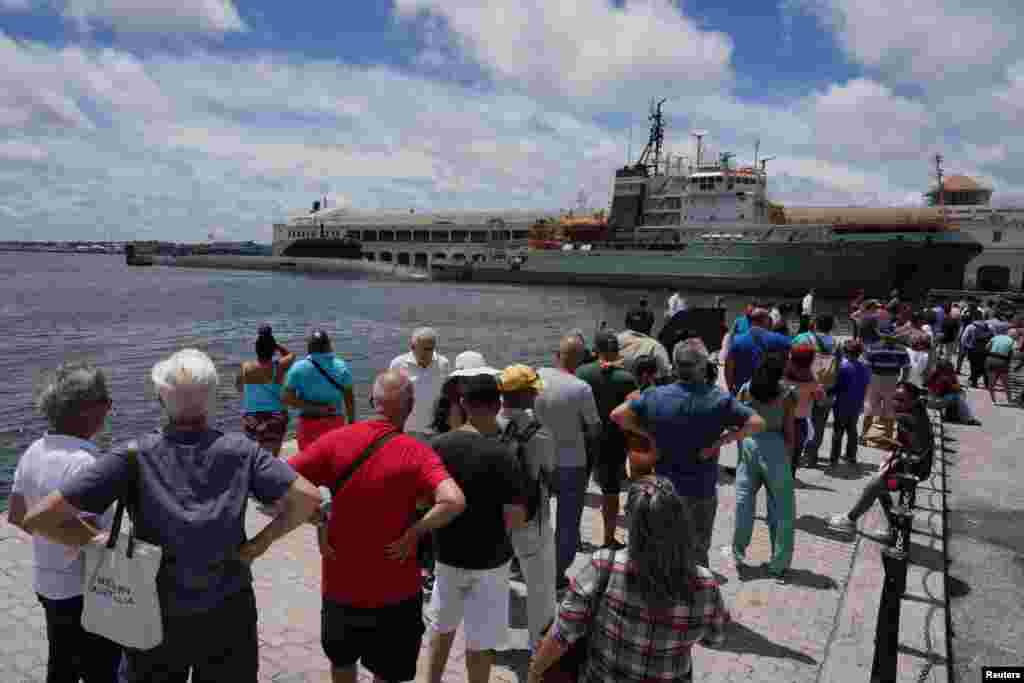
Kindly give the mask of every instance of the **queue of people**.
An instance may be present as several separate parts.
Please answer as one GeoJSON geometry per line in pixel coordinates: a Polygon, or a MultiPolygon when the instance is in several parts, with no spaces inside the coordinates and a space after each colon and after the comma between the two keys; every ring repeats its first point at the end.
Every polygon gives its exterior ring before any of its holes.
{"type": "MultiPolygon", "coordinates": [[[[303,359],[279,344],[268,325],[256,333],[256,360],[243,363],[236,380],[244,408],[240,433],[225,433],[211,427],[219,374],[209,356],[188,348],[155,365],[151,375],[168,426],[104,454],[92,442],[111,406],[104,372],[82,363],[62,365],[38,401],[51,430],[28,449],[17,466],[9,520],[35,537],[35,588],[46,617],[51,681],[256,681],[259,658],[252,566],[272,544],[305,523],[316,524],[322,563],[322,645],[335,681],[356,681],[359,663],[381,681],[413,680],[423,637],[429,638],[428,681],[441,681],[458,626],[465,622],[468,680],[485,682],[508,631],[508,580],[517,570],[526,586],[531,680],[538,680],[585,634],[590,633],[580,681],[690,680],[694,642],[720,643],[730,617],[709,567],[721,448],[738,444],[734,541],[722,551],[738,565],[745,563],[758,491],[765,489],[772,544],[768,575],[785,584],[794,552],[794,493],[799,465],[815,466],[829,412],[834,421],[830,465],[854,461],[875,420],[883,426],[882,445],[926,450],[919,412],[927,390],[970,419],[949,349],[921,343],[946,327],[895,311],[903,326],[893,327],[872,301],[855,311],[859,337],[838,345],[831,316],[813,313],[813,291],[800,310],[807,330],[791,339],[766,308],[754,302],[733,326],[724,365],[725,389],[704,343],[688,330],[670,351],[649,336],[652,314],[630,315],[625,333],[598,332],[591,359],[581,332],[569,331],[552,350],[553,366],[538,369],[518,364],[495,370],[473,349],[456,356],[453,368],[439,351],[439,332],[426,326],[414,330],[406,352],[375,378],[370,396],[373,415],[357,422],[351,372],[322,329],[310,334],[303,359]],[[137,538],[164,549],[158,582],[164,641],[151,651],[125,649],[82,629],[82,547],[102,541],[116,500],[129,500],[137,538]],[[568,576],[578,552],[585,495],[591,476],[601,488],[602,544],[576,576],[568,576]],[[273,517],[258,534],[247,540],[243,521],[250,497],[273,517]],[[287,407],[298,410],[298,453],[286,460],[279,457],[288,422],[287,407]],[[425,602],[419,556],[432,547],[432,584],[425,602]],[[619,496],[626,489],[627,544],[618,538],[619,496]],[[643,642],[672,656],[635,656],[643,642]],[[921,366],[906,348],[928,356],[921,366]]],[[[1020,338],[1006,326],[987,343],[991,382],[1003,381],[1020,338]]],[[[849,529],[876,499],[886,506],[887,494],[876,480],[852,510],[829,521],[849,529]]]]}

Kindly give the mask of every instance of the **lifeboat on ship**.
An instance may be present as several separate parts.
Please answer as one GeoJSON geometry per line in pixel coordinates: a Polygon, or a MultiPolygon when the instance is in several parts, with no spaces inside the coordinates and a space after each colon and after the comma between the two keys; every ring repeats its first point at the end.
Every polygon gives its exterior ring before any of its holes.
{"type": "Polygon", "coordinates": [[[563,216],[557,220],[540,221],[531,226],[529,233],[528,245],[531,250],[558,250],[567,244],[574,244],[602,242],[609,241],[611,233],[606,216],[601,211],[591,216],[574,216],[570,214],[563,216]]]}

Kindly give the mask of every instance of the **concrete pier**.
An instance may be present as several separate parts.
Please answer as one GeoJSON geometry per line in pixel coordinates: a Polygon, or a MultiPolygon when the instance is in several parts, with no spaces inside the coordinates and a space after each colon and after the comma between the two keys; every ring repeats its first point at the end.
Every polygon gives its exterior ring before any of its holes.
{"type": "MultiPolygon", "coordinates": [[[[879,542],[866,533],[885,525],[877,504],[861,519],[860,532],[852,536],[832,531],[825,523],[830,515],[848,511],[886,454],[862,446],[859,465],[832,470],[801,469],[797,479],[795,552],[789,583],[776,586],[759,565],[769,560],[770,548],[762,494],[747,566],[738,573],[718,550],[732,542],[736,488],[725,470],[720,486],[711,567],[721,577],[723,594],[733,616],[725,644],[715,649],[694,646],[694,681],[767,681],[802,683],[869,681],[875,646],[875,625],[883,580],[879,542]]],[[[906,594],[902,600],[898,681],[943,683],[948,680],[946,544],[950,479],[956,481],[960,462],[973,462],[977,468],[995,457],[1014,461],[1020,444],[1015,438],[991,438],[990,429],[1006,429],[1020,417],[1015,407],[992,406],[986,391],[973,390],[968,397],[985,423],[985,427],[946,426],[931,478],[919,488],[906,594]]],[[[328,665],[320,646],[320,560],[312,528],[304,527],[277,544],[254,565],[261,646],[260,681],[293,683],[330,681],[328,665]]],[[[45,678],[46,641],[42,612],[32,592],[31,539],[9,524],[1,524],[0,539],[0,682],[41,683],[45,678]]],[[[510,614],[511,634],[505,649],[499,652],[491,681],[526,681],[525,586],[513,580],[510,614]]],[[[583,521],[584,552],[578,553],[574,569],[582,565],[603,535],[597,489],[589,491],[583,521]]],[[[465,681],[464,642],[460,629],[444,680],[465,681]]],[[[999,642],[1008,660],[1024,661],[1022,640],[1005,637],[999,642]]],[[[266,518],[252,510],[246,523],[251,534],[266,524],[266,518]]],[[[985,660],[974,663],[961,680],[977,680],[985,660]]],[[[736,448],[728,447],[720,460],[725,468],[735,465],[736,448]]],[[[1006,634],[1012,623],[994,621],[989,628],[1006,634]]],[[[417,680],[425,680],[425,640],[417,680]]],[[[1019,595],[1019,586],[1008,586],[1007,600],[1019,595]]],[[[625,541],[625,518],[619,517],[620,538],[625,541]]],[[[827,454],[831,436],[826,433],[823,452],[827,454]]]]}
{"type": "Polygon", "coordinates": [[[318,273],[339,274],[360,273],[389,279],[408,280],[430,280],[429,275],[423,270],[395,264],[352,259],[304,258],[261,256],[207,255],[173,256],[146,255],[141,258],[152,260],[152,265],[191,268],[272,271],[303,273],[318,273]]]}

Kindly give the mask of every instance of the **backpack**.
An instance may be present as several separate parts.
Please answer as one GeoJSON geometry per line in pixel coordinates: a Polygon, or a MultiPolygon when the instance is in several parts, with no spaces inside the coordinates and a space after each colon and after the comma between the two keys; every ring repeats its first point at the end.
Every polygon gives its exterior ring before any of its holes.
{"type": "Polygon", "coordinates": [[[542,467],[538,477],[533,477],[530,473],[526,459],[525,446],[542,427],[541,423],[536,420],[531,421],[521,431],[513,420],[509,420],[499,439],[503,443],[512,446],[514,454],[520,465],[526,494],[527,521],[532,521],[539,511],[543,497],[542,485],[550,485],[550,479],[542,467]]]}

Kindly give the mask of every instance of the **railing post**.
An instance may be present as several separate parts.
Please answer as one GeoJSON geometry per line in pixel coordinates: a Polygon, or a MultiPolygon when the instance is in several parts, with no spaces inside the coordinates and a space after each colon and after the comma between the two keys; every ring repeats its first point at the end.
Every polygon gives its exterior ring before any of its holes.
{"type": "Polygon", "coordinates": [[[902,598],[906,588],[907,572],[907,558],[905,553],[901,553],[892,548],[883,548],[881,553],[885,575],[876,626],[875,652],[872,666],[871,679],[872,683],[889,683],[897,679],[897,666],[900,626],[900,615],[902,598]]]}

